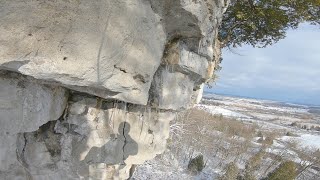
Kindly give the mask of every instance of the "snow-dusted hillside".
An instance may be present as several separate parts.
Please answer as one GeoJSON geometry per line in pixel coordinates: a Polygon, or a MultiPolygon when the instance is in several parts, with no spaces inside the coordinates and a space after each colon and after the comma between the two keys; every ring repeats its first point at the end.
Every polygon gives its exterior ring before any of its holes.
{"type": "Polygon", "coordinates": [[[239,169],[239,175],[243,175],[246,170],[247,164],[251,162],[255,158],[259,157],[259,165],[253,170],[253,175],[258,179],[262,178],[272,171],[282,162],[290,160],[296,163],[298,171],[298,175],[297,179],[319,179],[320,175],[320,107],[311,107],[304,105],[277,102],[273,101],[241,98],[224,96],[212,94],[205,94],[201,103],[193,109],[182,114],[177,119],[171,126],[171,132],[172,136],[168,144],[168,149],[164,154],[159,156],[155,159],[147,162],[143,165],[137,167],[133,179],[216,179],[226,173],[225,168],[232,162],[236,164],[239,169]],[[196,175],[189,172],[187,168],[190,158],[194,157],[199,154],[203,154],[206,164],[204,170],[196,175]]]}
{"type": "Polygon", "coordinates": [[[220,114],[224,116],[232,117],[244,121],[250,121],[255,123],[266,129],[285,129],[289,131],[294,131],[299,137],[284,138],[283,140],[294,140],[298,142],[303,146],[320,149],[320,114],[315,110],[320,110],[320,107],[303,105],[288,103],[282,103],[274,101],[243,98],[225,96],[213,94],[206,94],[203,99],[202,104],[197,105],[197,108],[202,109],[210,113],[218,115],[220,114]]]}

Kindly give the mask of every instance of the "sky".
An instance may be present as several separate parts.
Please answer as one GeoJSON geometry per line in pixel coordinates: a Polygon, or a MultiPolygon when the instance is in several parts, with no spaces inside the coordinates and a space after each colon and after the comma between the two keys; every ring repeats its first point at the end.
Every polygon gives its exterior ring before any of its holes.
{"type": "Polygon", "coordinates": [[[249,97],[263,99],[275,100],[285,102],[320,105],[320,27],[304,24],[295,30],[289,30],[286,38],[271,46],[266,48],[253,48],[249,46],[244,46],[240,48],[233,49],[232,52],[228,50],[223,50],[222,70],[217,73],[219,77],[211,89],[207,88],[204,91],[222,94],[249,97]]]}

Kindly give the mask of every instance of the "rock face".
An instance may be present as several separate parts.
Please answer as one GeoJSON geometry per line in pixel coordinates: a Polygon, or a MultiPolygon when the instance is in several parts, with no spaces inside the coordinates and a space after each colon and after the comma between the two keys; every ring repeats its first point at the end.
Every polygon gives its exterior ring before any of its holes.
{"type": "Polygon", "coordinates": [[[212,76],[216,63],[220,57],[220,50],[216,34],[228,1],[222,0],[85,0],[59,0],[51,1],[11,0],[0,3],[0,163],[0,179],[127,179],[134,170],[134,166],[154,157],[164,151],[170,128],[169,124],[174,118],[177,111],[189,108],[201,98],[203,84],[212,76]]]}

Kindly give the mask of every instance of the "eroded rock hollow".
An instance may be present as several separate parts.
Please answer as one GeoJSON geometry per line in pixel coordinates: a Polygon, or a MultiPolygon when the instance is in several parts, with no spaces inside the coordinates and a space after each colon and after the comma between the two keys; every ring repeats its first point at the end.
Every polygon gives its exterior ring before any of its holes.
{"type": "Polygon", "coordinates": [[[0,179],[128,179],[133,170],[133,166],[153,158],[164,151],[169,133],[169,124],[177,112],[188,108],[197,102],[202,93],[203,84],[212,76],[216,64],[220,58],[220,50],[217,33],[222,16],[228,3],[224,0],[91,0],[11,0],[0,2],[0,179]]]}

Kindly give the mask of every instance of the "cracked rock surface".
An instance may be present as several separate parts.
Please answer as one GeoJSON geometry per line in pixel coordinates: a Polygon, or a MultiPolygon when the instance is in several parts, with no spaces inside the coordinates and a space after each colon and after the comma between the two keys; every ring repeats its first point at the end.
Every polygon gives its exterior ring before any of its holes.
{"type": "Polygon", "coordinates": [[[228,4],[228,0],[58,0],[51,1],[42,0],[12,0],[0,2],[0,179],[126,179],[130,177],[136,165],[153,158],[164,151],[169,133],[169,124],[177,112],[193,106],[201,97],[203,85],[212,75],[216,64],[220,58],[220,51],[217,34],[222,15],[228,4]]]}

